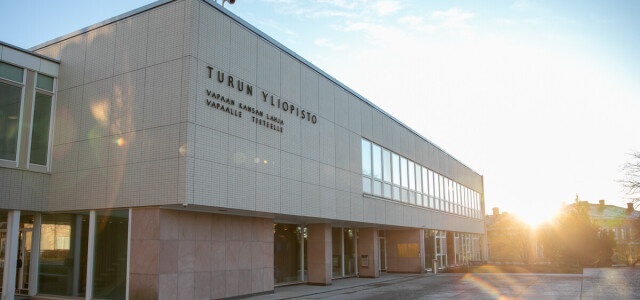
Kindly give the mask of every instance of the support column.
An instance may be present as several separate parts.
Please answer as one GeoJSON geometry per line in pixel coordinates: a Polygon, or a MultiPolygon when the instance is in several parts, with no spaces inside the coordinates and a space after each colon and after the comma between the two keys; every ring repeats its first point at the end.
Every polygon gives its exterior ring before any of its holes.
{"type": "Polygon", "coordinates": [[[18,255],[18,248],[20,217],[20,211],[17,210],[7,212],[7,226],[5,250],[3,279],[2,300],[13,300],[16,282],[16,267],[18,255]]]}
{"type": "Polygon", "coordinates": [[[357,258],[359,270],[359,277],[374,278],[379,277],[379,271],[378,267],[379,261],[379,254],[380,248],[378,234],[378,230],[374,228],[359,228],[359,231],[357,243],[358,256],[357,258]]]}
{"type": "Polygon", "coordinates": [[[90,210],[89,225],[88,240],[87,263],[86,275],[85,298],[88,300],[92,300],[93,290],[93,268],[94,264],[95,244],[95,235],[96,215],[95,210],[90,210]]]}
{"type": "Polygon", "coordinates": [[[330,285],[332,276],[332,263],[331,259],[332,255],[332,244],[331,225],[329,224],[324,223],[320,224],[307,224],[308,236],[308,247],[307,251],[308,257],[308,284],[313,285],[330,285]]]}
{"type": "Polygon", "coordinates": [[[29,280],[29,290],[28,292],[29,296],[36,296],[38,289],[38,275],[40,250],[41,230],[41,213],[34,214],[34,221],[32,235],[31,250],[29,280]]]}

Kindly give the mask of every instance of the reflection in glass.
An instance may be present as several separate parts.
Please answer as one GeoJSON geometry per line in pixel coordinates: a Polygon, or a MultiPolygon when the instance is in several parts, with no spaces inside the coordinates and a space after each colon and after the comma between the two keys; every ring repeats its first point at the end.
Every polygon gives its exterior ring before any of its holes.
{"type": "Polygon", "coordinates": [[[371,143],[365,140],[362,140],[362,174],[367,176],[371,176],[371,143]]]}
{"type": "Polygon", "coordinates": [[[49,294],[66,296],[81,297],[85,295],[86,287],[87,253],[89,218],[88,214],[51,214],[42,216],[39,274],[39,292],[43,294],[49,294]]]}
{"type": "Polygon", "coordinates": [[[342,277],[342,228],[332,228],[332,273],[333,277],[342,277]]]}
{"type": "Polygon", "coordinates": [[[385,182],[391,182],[391,173],[390,156],[390,152],[386,150],[383,149],[382,155],[383,167],[383,178],[385,182]]]}
{"type": "Polygon", "coordinates": [[[400,185],[400,169],[399,156],[394,153],[392,153],[392,172],[393,184],[396,185],[400,185]]]}
{"type": "Polygon", "coordinates": [[[344,247],[344,276],[352,276],[356,275],[356,256],[357,258],[355,243],[355,233],[354,229],[344,229],[343,235],[344,247]]]}
{"type": "Polygon", "coordinates": [[[128,241],[128,210],[116,210],[112,211],[96,211],[95,253],[94,258],[93,293],[94,298],[105,299],[124,299],[126,294],[127,245],[128,241]]]}
{"type": "Polygon", "coordinates": [[[49,138],[49,132],[52,100],[52,96],[37,92],[36,92],[33,115],[32,136],[31,141],[30,164],[47,165],[49,138]]]}
{"type": "Polygon", "coordinates": [[[371,193],[371,179],[363,176],[362,178],[363,190],[364,193],[371,193]]]}
{"type": "MultiPolygon", "coordinates": [[[[33,215],[24,215],[20,217],[19,226],[19,232],[17,248],[18,250],[17,258],[15,287],[16,293],[22,294],[26,294],[28,290],[30,266],[32,233],[33,229],[33,215]]],[[[0,281],[3,281],[4,271],[4,258],[6,247],[7,215],[4,211],[0,216],[0,281]]]]}
{"type": "Polygon", "coordinates": [[[8,79],[9,80],[22,83],[23,81],[24,69],[15,66],[0,62],[0,78],[8,79]]]}
{"type": "Polygon", "coordinates": [[[408,177],[407,166],[407,161],[405,158],[401,157],[400,158],[400,170],[401,174],[400,174],[402,185],[404,188],[408,188],[408,180],[407,175],[408,177]]]}
{"type": "Polygon", "coordinates": [[[301,254],[301,245],[302,231],[300,226],[293,224],[274,224],[274,279],[276,284],[279,283],[302,281],[301,264],[300,256],[301,254]]]}
{"type": "Polygon", "coordinates": [[[10,160],[15,161],[17,152],[18,134],[19,126],[22,88],[17,86],[7,84],[0,82],[0,159],[10,160]]]}
{"type": "Polygon", "coordinates": [[[382,179],[382,169],[381,152],[381,148],[378,146],[374,144],[373,147],[372,157],[373,161],[373,177],[376,179],[382,179]]]}

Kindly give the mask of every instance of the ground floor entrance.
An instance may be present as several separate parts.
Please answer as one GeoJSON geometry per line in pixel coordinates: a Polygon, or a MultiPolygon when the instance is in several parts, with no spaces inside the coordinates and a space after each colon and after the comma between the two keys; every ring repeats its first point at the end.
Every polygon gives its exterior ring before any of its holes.
{"type": "Polygon", "coordinates": [[[277,286],[305,283],[311,285],[332,285],[334,280],[355,277],[378,278],[382,272],[419,274],[428,271],[434,259],[441,267],[481,258],[478,243],[481,237],[473,234],[413,228],[378,228],[347,224],[313,223],[303,224],[271,218],[213,213],[174,207],[148,207],[115,210],[44,213],[16,211],[0,211],[0,271],[2,299],[13,299],[18,295],[81,299],[155,299],[167,297],[178,299],[217,299],[270,292],[277,286]]]}

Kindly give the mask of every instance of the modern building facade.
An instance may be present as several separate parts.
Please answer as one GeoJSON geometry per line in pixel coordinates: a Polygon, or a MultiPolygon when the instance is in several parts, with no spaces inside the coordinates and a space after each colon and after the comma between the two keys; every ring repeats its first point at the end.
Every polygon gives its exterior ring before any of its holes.
{"type": "Polygon", "coordinates": [[[302,283],[328,285],[336,278],[353,276],[376,277],[382,272],[425,272],[436,258],[441,265],[460,264],[485,258],[483,177],[349,88],[211,0],[160,1],[26,50],[2,43],[0,47],[0,197],[2,239],[3,299],[12,299],[15,293],[52,297],[115,299],[212,299],[269,292],[281,284],[302,283]]]}

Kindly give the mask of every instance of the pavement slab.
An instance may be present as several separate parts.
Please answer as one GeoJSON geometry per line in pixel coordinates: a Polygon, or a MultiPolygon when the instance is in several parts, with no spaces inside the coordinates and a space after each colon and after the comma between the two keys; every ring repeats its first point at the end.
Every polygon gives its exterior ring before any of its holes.
{"type": "Polygon", "coordinates": [[[331,299],[335,300],[350,299],[366,300],[381,299],[525,299],[640,299],[640,268],[602,268],[598,269],[584,269],[583,274],[503,274],[450,274],[383,274],[378,278],[351,278],[334,280],[330,286],[316,286],[302,285],[277,287],[273,294],[257,296],[249,299],[258,300],[295,299],[331,299]]]}

